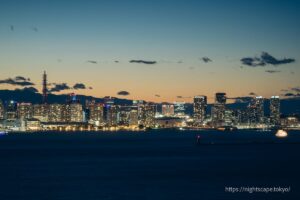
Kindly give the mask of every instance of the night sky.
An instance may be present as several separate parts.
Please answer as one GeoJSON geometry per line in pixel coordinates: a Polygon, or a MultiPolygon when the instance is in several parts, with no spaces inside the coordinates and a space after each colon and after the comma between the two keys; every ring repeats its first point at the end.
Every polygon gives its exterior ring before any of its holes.
{"type": "Polygon", "coordinates": [[[298,60],[300,56],[300,1],[264,0],[248,1],[236,0],[182,1],[154,0],[149,1],[128,0],[80,1],[46,0],[32,1],[0,0],[0,89],[11,89],[32,86],[41,91],[42,73],[47,70],[50,87],[55,94],[74,92],[100,97],[108,95],[125,98],[157,101],[192,101],[190,97],[203,94],[208,96],[210,102],[215,92],[226,92],[230,97],[247,96],[252,93],[266,97],[294,92],[300,85],[298,60]],[[16,79],[15,76],[22,76],[27,80],[16,79]],[[24,81],[34,84],[17,84],[24,81]],[[62,83],[67,83],[62,87],[62,83]]]}

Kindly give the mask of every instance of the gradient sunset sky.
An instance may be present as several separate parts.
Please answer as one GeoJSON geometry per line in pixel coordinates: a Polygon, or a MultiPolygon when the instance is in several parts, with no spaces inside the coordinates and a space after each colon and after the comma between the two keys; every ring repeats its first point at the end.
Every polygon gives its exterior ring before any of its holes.
{"type": "MultiPolygon", "coordinates": [[[[215,92],[226,92],[229,97],[248,96],[251,92],[268,98],[273,95],[282,95],[291,88],[299,87],[300,29],[300,1],[264,0],[251,1],[247,0],[211,0],[207,1],[175,0],[118,0],[79,1],[47,0],[32,1],[0,0],[0,79],[3,80],[17,76],[29,78],[37,89],[41,90],[41,81],[43,70],[47,71],[49,83],[67,83],[70,87],[76,83],[83,83],[92,89],[76,90],[72,89],[64,90],[58,93],[68,93],[73,92],[101,97],[109,95],[124,98],[157,101],[192,101],[190,97],[203,94],[208,96],[210,102],[215,92]],[[156,61],[154,64],[131,62],[131,60],[156,61]],[[131,94],[127,96],[117,96],[118,91],[127,91],[131,94]]],[[[0,84],[0,89],[21,88],[10,84],[0,84]]]]}

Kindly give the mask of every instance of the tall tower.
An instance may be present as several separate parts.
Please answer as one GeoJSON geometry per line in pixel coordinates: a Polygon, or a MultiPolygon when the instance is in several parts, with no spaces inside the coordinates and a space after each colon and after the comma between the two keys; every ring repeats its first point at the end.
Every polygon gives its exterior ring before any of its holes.
{"type": "Polygon", "coordinates": [[[206,116],[207,101],[207,97],[205,96],[195,96],[194,99],[193,110],[194,108],[194,118],[197,123],[203,123],[204,120],[206,116]]]}
{"type": "Polygon", "coordinates": [[[227,96],[226,98],[226,93],[222,93],[224,92],[220,93],[216,93],[215,96],[215,101],[214,106],[213,106],[211,111],[212,115],[212,122],[213,122],[215,126],[222,126],[225,122],[225,107],[227,96]]]}
{"type": "Polygon", "coordinates": [[[280,125],[280,100],[279,96],[272,96],[270,100],[270,121],[271,125],[280,125]]]}
{"type": "Polygon", "coordinates": [[[43,100],[42,100],[45,105],[47,102],[47,91],[48,93],[47,86],[47,76],[46,71],[44,71],[43,78],[43,85],[42,94],[43,100]]]}

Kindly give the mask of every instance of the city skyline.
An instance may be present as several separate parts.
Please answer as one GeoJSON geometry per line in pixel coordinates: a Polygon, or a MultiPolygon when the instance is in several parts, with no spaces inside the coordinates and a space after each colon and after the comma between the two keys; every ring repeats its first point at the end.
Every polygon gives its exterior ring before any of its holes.
{"type": "Polygon", "coordinates": [[[49,77],[49,82],[54,94],[69,93],[73,92],[97,97],[112,96],[129,99],[142,99],[156,102],[193,101],[193,96],[206,95],[208,103],[213,103],[215,92],[226,92],[229,97],[234,97],[259,95],[269,98],[277,94],[283,98],[299,95],[299,71],[298,64],[300,45],[297,36],[300,30],[298,19],[300,15],[297,11],[298,2],[294,1],[285,2],[279,1],[256,1],[249,3],[236,1],[222,2],[191,1],[187,3],[182,1],[156,1],[152,2],[140,1],[118,1],[113,3],[105,1],[90,1],[89,5],[81,1],[73,1],[71,5],[66,1],[29,1],[16,4],[12,1],[3,1],[0,12],[0,36],[2,43],[0,50],[0,67],[1,71],[0,82],[0,89],[15,89],[16,85],[10,82],[18,76],[24,78],[41,92],[42,87],[41,72],[46,70],[49,77]]]}

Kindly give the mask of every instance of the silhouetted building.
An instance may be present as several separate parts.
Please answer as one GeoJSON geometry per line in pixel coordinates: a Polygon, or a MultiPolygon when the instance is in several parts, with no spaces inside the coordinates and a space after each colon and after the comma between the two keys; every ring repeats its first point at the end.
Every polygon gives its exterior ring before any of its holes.
{"type": "Polygon", "coordinates": [[[48,96],[47,81],[47,75],[45,70],[43,76],[43,81],[42,96],[42,103],[46,104],[48,100],[48,96]]]}

